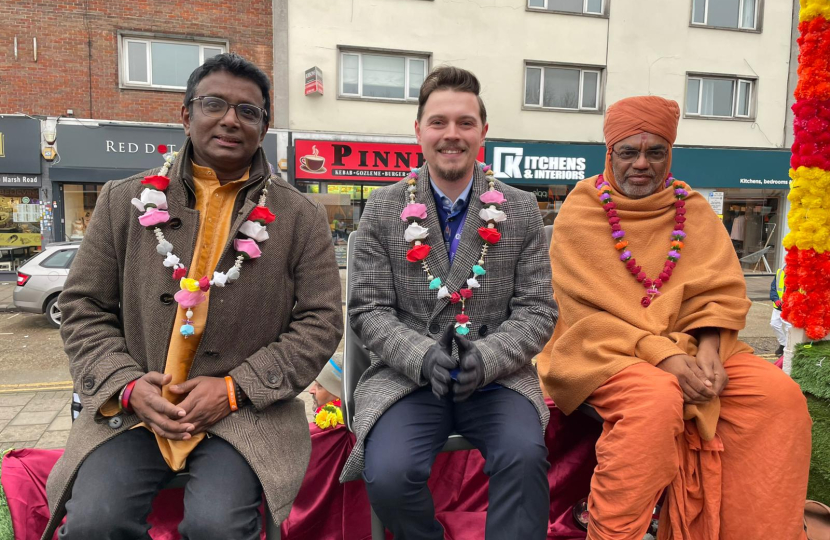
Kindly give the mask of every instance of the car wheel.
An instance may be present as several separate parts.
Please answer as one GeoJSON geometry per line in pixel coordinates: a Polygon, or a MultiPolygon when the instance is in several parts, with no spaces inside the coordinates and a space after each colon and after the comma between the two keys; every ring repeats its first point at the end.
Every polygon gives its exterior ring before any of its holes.
{"type": "Polygon", "coordinates": [[[45,313],[47,320],[50,324],[52,326],[56,328],[60,328],[61,324],[61,312],[57,304],[58,297],[57,296],[49,300],[46,307],[45,313]]]}

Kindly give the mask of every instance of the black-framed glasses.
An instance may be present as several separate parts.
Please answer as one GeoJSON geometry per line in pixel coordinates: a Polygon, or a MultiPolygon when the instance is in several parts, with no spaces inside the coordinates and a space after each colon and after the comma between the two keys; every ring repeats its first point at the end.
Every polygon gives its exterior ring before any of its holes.
{"type": "Polygon", "coordinates": [[[622,162],[627,163],[633,162],[639,159],[640,154],[644,153],[648,162],[653,164],[662,163],[668,158],[668,151],[665,149],[650,149],[643,152],[633,149],[624,149],[618,152],[612,149],[612,151],[622,162]]]}
{"type": "Polygon", "coordinates": [[[226,114],[229,108],[234,108],[238,119],[242,122],[249,124],[255,125],[259,124],[262,119],[267,117],[267,111],[264,109],[255,105],[246,103],[230,104],[223,99],[212,96],[198,96],[191,99],[190,102],[199,101],[204,115],[213,118],[221,118],[226,114]]]}

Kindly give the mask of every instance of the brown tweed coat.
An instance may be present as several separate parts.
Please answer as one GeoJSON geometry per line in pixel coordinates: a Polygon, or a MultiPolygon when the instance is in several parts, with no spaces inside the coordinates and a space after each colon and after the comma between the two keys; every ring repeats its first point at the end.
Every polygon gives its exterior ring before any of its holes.
{"type": "MultiPolygon", "coordinates": [[[[245,262],[238,282],[212,290],[205,332],[198,348],[189,377],[232,375],[252,403],[218,422],[207,431],[231,443],[251,466],[261,482],[271,514],[278,523],[287,517],[307,466],[310,453],[310,440],[303,402],[296,398],[315,378],[338,345],[343,329],[340,281],[325,210],[280,179],[273,180],[268,190],[267,204],[277,219],[266,227],[271,238],[261,243],[262,257],[245,262]]],[[[140,422],[136,415],[121,415],[116,423],[101,416],[98,409],[128,382],[151,370],[163,372],[177,307],[171,296],[180,288],[156,251],[156,237],[138,223],[138,212],[129,202],[143,190],[140,180],[154,170],[123,180],[110,182],[102,189],[91,224],[77,255],[59,301],[63,317],[61,332],[70,361],[70,372],[84,408],[71,429],[65,452],[48,478],[47,491],[52,516],[43,539],[49,539],[62,518],[78,467],[94,449],[140,422]]],[[[191,261],[199,227],[199,212],[193,209],[194,195],[190,162],[192,147],[188,139],[171,171],[167,195],[171,220],[160,227],[186,267],[191,261]]],[[[261,150],[254,156],[249,179],[235,202],[236,215],[218,268],[223,272],[233,264],[232,240],[255,205],[271,170],[261,150]]]]}
{"type": "MultiPolygon", "coordinates": [[[[373,192],[362,216],[356,239],[349,305],[350,323],[370,351],[371,365],[362,375],[355,392],[354,429],[357,441],[342,471],[341,482],[359,478],[364,466],[364,439],[380,416],[397,401],[427,383],[421,373],[423,355],[460,310],[447,299],[438,300],[436,290],[430,290],[421,265],[406,261],[407,242],[403,236],[408,224],[399,219],[408,197],[406,180],[373,192]]],[[[495,382],[526,397],[536,407],[541,428],[545,430],[549,417],[532,359],[550,339],[558,316],[551,283],[551,270],[543,224],[534,195],[496,181],[495,186],[508,200],[502,205],[508,220],[499,225],[501,240],[489,250],[486,259],[486,275],[479,277],[480,286],[465,306],[471,321],[469,339],[474,340],[484,359],[485,385],[495,382]]],[[[489,187],[481,166],[477,164],[461,239],[452,265],[445,248],[427,167],[421,168],[417,184],[417,202],[427,205],[428,218],[423,225],[429,228],[429,243],[433,246],[426,260],[434,275],[439,276],[452,292],[464,286],[480,256],[483,241],[476,230],[482,225],[480,195],[489,187]]]]}

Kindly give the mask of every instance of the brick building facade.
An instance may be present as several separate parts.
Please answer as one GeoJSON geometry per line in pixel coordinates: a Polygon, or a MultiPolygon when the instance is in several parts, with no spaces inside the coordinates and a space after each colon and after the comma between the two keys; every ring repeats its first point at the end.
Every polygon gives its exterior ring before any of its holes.
{"type": "Polygon", "coordinates": [[[217,43],[228,52],[237,52],[253,62],[273,78],[273,50],[272,5],[270,0],[209,1],[95,0],[80,1],[10,0],[0,3],[0,104],[0,113],[20,113],[43,116],[66,116],[68,108],[79,118],[150,122],[179,122],[183,91],[127,88],[124,82],[124,39],[131,36],[151,42],[157,40],[186,43],[217,43]],[[15,57],[15,37],[17,41],[17,53],[15,57]]]}

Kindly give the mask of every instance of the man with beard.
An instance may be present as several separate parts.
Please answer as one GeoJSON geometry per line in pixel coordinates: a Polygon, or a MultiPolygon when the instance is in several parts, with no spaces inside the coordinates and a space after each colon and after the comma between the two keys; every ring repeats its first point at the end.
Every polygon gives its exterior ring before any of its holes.
{"type": "Polygon", "coordinates": [[[562,315],[552,339],[538,361],[541,379],[558,407],[569,414],[585,401],[605,420],[596,448],[597,460],[589,500],[588,540],[642,540],[656,503],[668,486],[660,520],[660,537],[681,540],[803,539],[802,519],[810,458],[810,419],[799,387],[778,368],[752,354],[752,349],[738,340],[749,307],[743,275],[726,230],[705,199],[669,173],[680,111],[676,102],[650,96],[625,99],[608,108],[604,132],[608,151],[604,174],[581,181],[566,200],[558,216],[550,251],[554,290],[562,315]]]}
{"type": "Polygon", "coordinates": [[[186,138],[181,152],[160,168],[105,185],[59,301],[63,316],[61,330],[73,380],[83,407],[72,427],[66,449],[49,476],[47,488],[52,517],[42,538],[51,540],[56,527],[60,539],[149,538],[147,516],[156,493],[182,469],[191,473],[184,496],[184,518],[178,529],[184,539],[260,539],[259,509],[264,492],[267,511],[277,523],[287,517],[309,461],[311,445],[303,402],[295,397],[308,386],[337,346],[343,331],[338,272],[324,206],[314,203],[272,173],[261,145],[268,130],[270,81],[259,68],[233,53],[210,58],[190,75],[181,111],[186,138]]]}
{"type": "Polygon", "coordinates": [[[351,325],[371,352],[371,364],[358,383],[354,424],[357,442],[342,472],[342,482],[362,475],[374,510],[398,540],[443,540],[443,528],[435,519],[432,498],[427,486],[431,465],[452,431],[456,431],[482,451],[490,478],[486,536],[488,540],[517,538],[539,540],[546,538],[549,499],[547,450],[542,436],[549,417],[531,361],[551,335],[557,315],[549,280],[550,270],[545,251],[546,239],[535,196],[500,183],[476,158],[488,130],[479,82],[471,72],[452,67],[441,67],[432,72],[421,86],[415,131],[427,163],[401,182],[373,192],[362,217],[355,244],[349,309],[351,325]]]}

